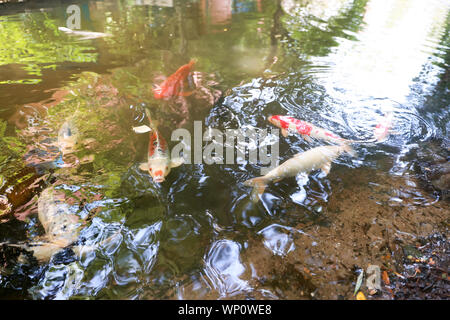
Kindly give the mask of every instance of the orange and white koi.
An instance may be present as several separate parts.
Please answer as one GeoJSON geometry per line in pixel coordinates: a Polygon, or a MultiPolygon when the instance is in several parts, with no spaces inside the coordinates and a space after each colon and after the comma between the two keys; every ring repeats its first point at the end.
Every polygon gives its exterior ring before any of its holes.
{"type": "Polygon", "coordinates": [[[341,145],[325,146],[317,147],[296,155],[270,171],[266,175],[248,180],[244,182],[244,185],[253,187],[251,199],[255,202],[258,200],[259,196],[263,194],[265,189],[270,182],[277,182],[285,178],[295,176],[300,173],[304,172],[308,173],[317,169],[321,169],[324,174],[327,175],[331,168],[331,162],[343,153],[346,152],[353,156],[356,155],[352,148],[346,144],[341,145]]]}
{"type": "Polygon", "coordinates": [[[158,130],[156,124],[152,122],[150,112],[146,108],[146,114],[149,120],[150,127],[145,125],[132,128],[137,133],[141,133],[150,132],[150,137],[148,151],[148,162],[140,164],[139,168],[144,171],[148,171],[152,178],[156,183],[160,183],[164,181],[166,176],[168,175],[171,169],[180,165],[184,162],[183,158],[170,159],[170,157],[167,142],[158,130]]]}
{"type": "Polygon", "coordinates": [[[185,92],[184,90],[185,82],[189,75],[196,61],[195,59],[191,59],[189,63],[182,66],[173,74],[168,77],[161,85],[157,85],[153,88],[154,98],[159,99],[169,98],[175,96],[188,96],[192,94],[192,91],[185,92]]]}

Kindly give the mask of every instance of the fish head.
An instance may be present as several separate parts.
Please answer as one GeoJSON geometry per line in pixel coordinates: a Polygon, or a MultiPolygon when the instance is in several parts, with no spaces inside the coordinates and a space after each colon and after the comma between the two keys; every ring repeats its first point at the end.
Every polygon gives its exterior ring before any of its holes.
{"type": "Polygon", "coordinates": [[[58,145],[63,154],[67,154],[75,152],[78,144],[79,132],[73,121],[65,121],[59,130],[58,135],[58,145]]]}
{"type": "Polygon", "coordinates": [[[156,86],[152,88],[152,89],[154,96],[155,99],[163,99],[164,97],[164,93],[162,91],[162,87],[160,86],[156,86]]]}
{"type": "Polygon", "coordinates": [[[280,116],[276,115],[274,116],[270,116],[268,117],[268,121],[277,127],[281,128],[281,121],[280,116]]]}
{"type": "Polygon", "coordinates": [[[157,183],[161,183],[164,182],[165,178],[169,173],[170,171],[170,167],[167,161],[167,159],[154,159],[150,161],[149,162],[148,167],[149,173],[154,181],[157,183]]]}

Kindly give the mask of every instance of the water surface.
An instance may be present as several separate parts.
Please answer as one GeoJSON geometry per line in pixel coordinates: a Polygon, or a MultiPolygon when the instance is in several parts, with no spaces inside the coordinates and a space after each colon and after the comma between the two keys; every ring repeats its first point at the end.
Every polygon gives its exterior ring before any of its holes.
{"type": "MultiPolygon", "coordinates": [[[[391,278],[402,271],[402,248],[445,228],[449,210],[440,193],[422,189],[415,168],[418,153],[431,149],[434,157],[448,159],[448,150],[440,142],[448,141],[449,117],[449,1],[439,0],[380,1],[376,0],[292,1],[237,0],[165,1],[74,1],[75,8],[58,2],[35,4],[0,4],[0,179],[3,194],[15,187],[18,195],[13,202],[13,218],[0,223],[0,242],[20,243],[44,235],[37,215],[39,194],[50,185],[64,194],[64,201],[83,222],[78,242],[87,247],[96,247],[78,254],[67,248],[46,263],[12,261],[19,252],[5,253],[0,268],[0,297],[26,299],[221,299],[238,298],[275,299],[352,299],[358,270],[374,264],[388,270],[391,278]],[[202,121],[202,132],[207,129],[272,128],[266,117],[273,114],[290,115],[330,130],[347,139],[366,140],[386,113],[393,112],[395,132],[379,144],[354,144],[357,157],[342,156],[335,161],[328,177],[316,172],[271,184],[259,203],[250,202],[250,190],[242,182],[259,175],[261,166],[245,159],[235,164],[186,164],[173,169],[163,184],[153,183],[149,175],[138,168],[147,155],[148,135],[133,133],[131,127],[146,124],[143,107],[149,107],[171,148],[178,142],[170,141],[172,130],[185,127],[194,135],[194,121],[202,121]],[[192,58],[197,59],[194,75],[196,88],[192,95],[164,101],[154,99],[152,88],[192,58]],[[112,36],[84,40],[60,31],[59,26],[106,33],[112,36]],[[61,144],[61,131],[68,127],[77,138],[74,146],[61,144]]],[[[285,138],[268,137],[269,146],[279,141],[280,163],[298,153],[324,144],[320,141],[307,142],[295,134],[285,138]]],[[[385,287],[377,297],[393,298],[392,287],[385,287]]]]}

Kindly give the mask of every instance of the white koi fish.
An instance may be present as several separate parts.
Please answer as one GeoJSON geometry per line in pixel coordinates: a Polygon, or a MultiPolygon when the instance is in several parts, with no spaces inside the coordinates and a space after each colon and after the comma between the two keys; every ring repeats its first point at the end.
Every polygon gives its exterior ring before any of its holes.
{"type": "Polygon", "coordinates": [[[59,27],[58,29],[63,32],[68,34],[81,37],[80,40],[86,40],[99,38],[104,37],[108,37],[113,36],[110,34],[97,32],[83,31],[74,30],[64,27],[59,27]]]}
{"type": "Polygon", "coordinates": [[[75,151],[79,138],[79,131],[72,120],[66,120],[58,131],[58,139],[57,143],[63,155],[71,153],[75,151]]]}
{"type": "Polygon", "coordinates": [[[149,110],[146,108],[146,114],[149,120],[150,127],[145,125],[132,128],[137,133],[141,133],[150,132],[150,137],[148,151],[148,162],[140,164],[139,168],[144,171],[148,171],[151,176],[156,183],[160,183],[164,181],[166,176],[167,176],[172,168],[177,167],[184,162],[183,158],[170,159],[167,143],[163,137],[157,129],[156,125],[152,121],[149,110]]]}
{"type": "Polygon", "coordinates": [[[79,234],[80,220],[78,216],[70,212],[69,205],[61,200],[55,200],[55,190],[51,187],[44,190],[39,197],[38,202],[38,218],[44,229],[46,235],[26,244],[18,244],[2,243],[11,246],[19,247],[32,252],[34,257],[40,262],[48,262],[53,255],[76,241],[79,234]]]}
{"type": "Polygon", "coordinates": [[[243,185],[254,187],[252,194],[252,199],[255,203],[258,200],[259,196],[263,194],[265,189],[269,183],[281,181],[283,179],[289,177],[293,177],[302,172],[308,173],[319,168],[327,175],[331,168],[331,162],[345,152],[349,153],[350,155],[355,156],[355,153],[349,145],[344,144],[337,146],[325,146],[317,147],[296,155],[270,171],[264,176],[258,177],[245,181],[243,185]]]}
{"type": "MultiPolygon", "coordinates": [[[[45,231],[45,235],[39,237],[28,243],[20,243],[16,244],[4,242],[0,244],[15,247],[19,247],[32,252],[34,257],[40,262],[48,262],[52,256],[67,247],[77,242],[80,231],[85,222],[77,215],[71,212],[69,206],[53,187],[47,187],[40,195],[38,201],[38,218],[45,231]]],[[[80,245],[75,245],[71,247],[75,254],[79,255],[85,252],[94,250],[119,234],[117,233],[97,244],[92,246],[80,245]]]]}

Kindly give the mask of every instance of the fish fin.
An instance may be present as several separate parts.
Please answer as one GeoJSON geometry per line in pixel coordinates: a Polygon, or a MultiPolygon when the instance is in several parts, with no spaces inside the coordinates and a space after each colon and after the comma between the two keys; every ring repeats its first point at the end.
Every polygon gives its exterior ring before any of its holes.
{"type": "Polygon", "coordinates": [[[196,64],[198,60],[196,58],[192,58],[189,62],[188,64],[190,69],[195,65],[193,64],[196,64]]]}
{"type": "Polygon", "coordinates": [[[284,129],[281,129],[281,132],[284,137],[288,137],[289,133],[288,130],[284,129]]]}
{"type": "Polygon", "coordinates": [[[267,188],[267,183],[264,177],[258,177],[256,178],[250,179],[244,182],[245,187],[246,186],[252,186],[253,188],[251,195],[251,198],[253,202],[257,202],[258,201],[260,196],[264,193],[266,186],[267,188]]]}
{"type": "Polygon", "coordinates": [[[96,245],[91,246],[89,245],[79,245],[77,246],[73,246],[72,249],[76,256],[80,256],[79,257],[86,253],[88,253],[96,250],[99,247],[96,245]]]}
{"type": "Polygon", "coordinates": [[[141,125],[143,126],[133,127],[133,131],[137,133],[144,133],[152,131],[152,130],[149,126],[145,125],[141,125]]]}
{"type": "Polygon", "coordinates": [[[301,135],[304,140],[310,143],[312,143],[313,142],[311,138],[312,137],[310,137],[306,135],[303,134],[301,135]]]}
{"type": "Polygon", "coordinates": [[[325,175],[325,176],[329,174],[331,167],[331,162],[328,162],[326,163],[320,168],[325,175]]]}
{"type": "Polygon", "coordinates": [[[161,92],[162,88],[161,85],[155,84],[153,84],[153,86],[152,90],[155,91],[161,92]]]}
{"type": "Polygon", "coordinates": [[[73,30],[70,29],[65,27],[58,27],[58,30],[66,33],[73,33],[73,30]]]}
{"type": "Polygon", "coordinates": [[[157,85],[155,84],[152,89],[153,93],[154,93],[154,97],[157,99],[159,99],[163,98],[162,87],[159,85],[157,85]]]}
{"type": "Polygon", "coordinates": [[[45,262],[49,261],[52,256],[63,248],[59,245],[54,243],[45,243],[43,244],[38,246],[32,247],[30,249],[33,253],[33,255],[37,260],[41,262],[45,262]]]}
{"type": "Polygon", "coordinates": [[[172,168],[178,167],[179,166],[183,164],[184,162],[184,158],[178,157],[176,158],[171,159],[170,166],[172,168]]]}
{"type": "Polygon", "coordinates": [[[144,162],[146,163],[142,163],[139,165],[139,169],[143,171],[148,171],[149,168],[148,163],[144,162]]]}

